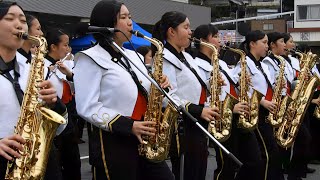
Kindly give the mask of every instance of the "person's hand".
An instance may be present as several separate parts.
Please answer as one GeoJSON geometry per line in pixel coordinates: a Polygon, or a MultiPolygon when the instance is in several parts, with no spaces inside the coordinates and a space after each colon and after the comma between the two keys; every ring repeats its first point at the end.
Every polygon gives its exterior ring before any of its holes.
{"type": "Polygon", "coordinates": [[[39,93],[39,98],[46,102],[47,104],[51,105],[55,103],[56,103],[57,99],[57,96],[56,91],[51,82],[46,80],[47,81],[41,81],[43,82],[39,83],[38,87],[40,88],[39,93]]]}
{"type": "Polygon", "coordinates": [[[244,114],[249,115],[249,107],[247,103],[245,102],[242,102],[238,103],[234,106],[233,113],[238,114],[244,114]]]}
{"type": "Polygon", "coordinates": [[[138,139],[141,144],[143,144],[144,143],[142,137],[144,135],[151,136],[155,136],[156,129],[153,127],[151,127],[156,125],[156,123],[155,122],[149,121],[134,121],[132,128],[132,132],[138,139]]]}
{"type": "Polygon", "coordinates": [[[264,99],[260,101],[260,104],[268,110],[269,112],[274,113],[275,113],[277,107],[275,102],[272,102],[264,99]]]}
{"type": "Polygon", "coordinates": [[[316,98],[318,99],[312,99],[311,103],[316,104],[318,107],[320,104],[320,98],[316,98]]]}
{"type": "Polygon", "coordinates": [[[172,90],[171,84],[170,86],[169,78],[165,75],[163,74],[161,78],[161,85],[160,83],[161,88],[166,88],[170,87],[172,90]]]}
{"type": "Polygon", "coordinates": [[[59,61],[55,64],[57,64],[60,71],[68,77],[71,78],[72,77],[72,73],[69,69],[65,64],[62,63],[64,62],[59,61]]]}
{"type": "Polygon", "coordinates": [[[21,156],[19,152],[16,151],[20,150],[18,151],[23,151],[23,147],[24,146],[20,145],[25,143],[25,140],[19,135],[14,135],[1,139],[0,140],[0,156],[4,157],[5,158],[10,161],[14,158],[13,157],[18,158],[22,157],[21,156]]]}
{"type": "Polygon", "coordinates": [[[201,115],[201,118],[209,122],[220,118],[219,109],[216,107],[212,108],[208,107],[204,107],[206,108],[203,108],[201,115]]]}

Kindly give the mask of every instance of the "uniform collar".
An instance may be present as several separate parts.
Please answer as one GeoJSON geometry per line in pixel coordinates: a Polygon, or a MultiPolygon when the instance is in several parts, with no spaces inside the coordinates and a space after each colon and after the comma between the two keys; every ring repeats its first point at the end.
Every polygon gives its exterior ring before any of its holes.
{"type": "Polygon", "coordinates": [[[17,62],[16,57],[13,57],[15,58],[11,61],[7,63],[6,64],[2,58],[1,56],[0,58],[0,74],[4,74],[11,71],[12,70],[14,70],[15,74],[20,75],[19,72],[19,66],[17,62]]]}
{"type": "Polygon", "coordinates": [[[277,65],[280,65],[280,60],[276,57],[275,56],[272,52],[270,55],[268,55],[271,59],[277,63],[277,65]]]}
{"type": "Polygon", "coordinates": [[[27,59],[26,63],[29,64],[31,63],[32,55],[31,56],[31,52],[30,50],[28,54],[25,50],[24,51],[21,47],[20,49],[16,50],[27,59]]]}
{"type": "Polygon", "coordinates": [[[201,52],[200,51],[197,55],[197,57],[206,61],[210,64],[211,64],[211,59],[201,52]]]}
{"type": "Polygon", "coordinates": [[[258,60],[249,52],[247,55],[251,60],[252,58],[252,60],[255,64],[257,67],[262,67],[261,62],[258,60]]]}
{"type": "Polygon", "coordinates": [[[56,64],[56,60],[47,54],[45,57],[47,60],[51,62],[51,65],[55,65],[56,64]]]}
{"type": "Polygon", "coordinates": [[[179,53],[171,44],[167,42],[164,46],[166,48],[180,60],[185,60],[185,58],[182,52],[179,53]]]}

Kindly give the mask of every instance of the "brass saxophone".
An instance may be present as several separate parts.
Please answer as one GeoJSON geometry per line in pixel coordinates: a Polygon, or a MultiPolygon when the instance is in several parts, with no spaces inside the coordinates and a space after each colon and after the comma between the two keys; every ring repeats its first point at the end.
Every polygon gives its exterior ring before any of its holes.
{"type": "Polygon", "coordinates": [[[46,39],[42,37],[41,38],[33,37],[22,32],[19,33],[19,37],[32,40],[39,46],[37,50],[36,54],[32,60],[27,86],[23,100],[20,115],[14,132],[19,135],[27,141],[23,146],[23,151],[21,153],[22,157],[13,161],[8,163],[5,179],[16,180],[30,180],[28,179],[38,180],[43,179],[46,169],[51,145],[57,129],[60,124],[65,124],[66,120],[61,116],[52,110],[45,108],[43,103],[38,99],[38,90],[37,84],[44,79],[44,55],[46,52],[47,46],[46,39]]]}
{"type": "Polygon", "coordinates": [[[229,50],[238,54],[241,56],[240,59],[241,70],[239,80],[240,91],[239,96],[239,101],[242,103],[247,103],[249,106],[249,115],[241,114],[240,114],[237,126],[248,131],[252,131],[257,127],[259,118],[259,108],[260,102],[263,96],[263,94],[258,91],[254,89],[252,95],[251,100],[248,95],[249,87],[247,80],[248,78],[249,80],[249,75],[247,71],[246,55],[244,51],[239,49],[236,49],[225,46],[223,46],[224,49],[229,50]]]}
{"type": "MultiPolygon", "coordinates": [[[[152,83],[146,112],[144,118],[145,121],[151,121],[156,122],[156,135],[151,137],[152,136],[143,136],[144,143],[140,145],[139,149],[139,153],[144,156],[149,160],[153,162],[160,162],[166,159],[168,155],[170,147],[171,138],[175,127],[175,123],[177,122],[178,114],[173,105],[169,103],[163,114],[162,111],[163,95],[152,83]]],[[[150,38],[145,36],[136,30],[131,32],[138,37],[144,38],[149,41],[158,48],[156,53],[155,53],[153,65],[154,67],[154,71],[152,75],[156,82],[161,83],[163,64],[163,51],[164,47],[162,42],[154,38],[150,38]]]]}
{"type": "Polygon", "coordinates": [[[276,109],[275,113],[273,113],[269,112],[269,114],[267,118],[267,120],[272,126],[276,128],[280,126],[283,120],[283,116],[285,112],[287,105],[288,104],[283,105],[282,102],[282,91],[284,87],[285,81],[286,83],[285,74],[285,68],[286,60],[281,56],[274,55],[276,58],[280,60],[280,68],[276,83],[276,84],[272,98],[272,102],[276,103],[276,109]]]}
{"type": "MultiPolygon", "coordinates": [[[[318,106],[316,106],[316,107],[313,114],[317,119],[320,119],[320,107],[318,106]]],[[[318,98],[320,98],[319,96],[318,98]]]]}
{"type": "Polygon", "coordinates": [[[302,122],[308,106],[310,104],[311,98],[317,85],[319,82],[319,78],[316,76],[312,77],[309,81],[304,80],[310,75],[308,74],[315,63],[316,55],[310,52],[305,54],[301,57],[306,58],[301,60],[305,63],[303,63],[303,67],[299,76],[298,79],[299,80],[292,94],[292,100],[289,104],[284,115],[284,120],[276,133],[276,139],[278,144],[282,147],[287,148],[292,146],[297,135],[300,126],[302,122]]]}
{"type": "Polygon", "coordinates": [[[229,138],[231,134],[233,114],[233,110],[234,106],[238,101],[237,99],[228,93],[227,94],[225,99],[222,103],[220,100],[222,82],[223,82],[219,69],[219,65],[218,52],[216,47],[212,44],[204,42],[193,37],[191,40],[204,46],[209,47],[213,51],[211,59],[211,64],[213,67],[211,74],[210,81],[210,95],[211,93],[210,102],[210,107],[213,108],[217,107],[222,118],[210,121],[208,128],[209,133],[213,135],[219,142],[224,142],[229,138]]]}

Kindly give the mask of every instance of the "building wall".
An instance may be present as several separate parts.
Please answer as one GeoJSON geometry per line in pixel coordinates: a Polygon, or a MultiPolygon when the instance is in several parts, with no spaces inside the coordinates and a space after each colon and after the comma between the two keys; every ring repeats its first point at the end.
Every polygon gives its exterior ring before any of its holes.
{"type": "Polygon", "coordinates": [[[320,1],[318,0],[295,0],[295,5],[294,9],[296,13],[295,14],[294,18],[295,20],[294,24],[294,28],[316,28],[320,27],[320,22],[319,20],[305,21],[298,20],[298,14],[299,16],[298,7],[300,5],[320,5],[320,1]]]}
{"type": "MultiPolygon", "coordinates": [[[[205,24],[211,22],[211,9],[207,7],[192,5],[184,3],[165,0],[122,0],[129,10],[132,15],[134,20],[139,23],[152,25],[156,23],[166,11],[179,11],[184,13],[188,16],[191,23],[191,27],[194,28],[201,24],[205,24]]],[[[20,5],[27,11],[44,13],[71,16],[89,18],[92,10],[96,3],[101,0],[66,0],[62,1],[44,0],[39,1],[31,0],[9,0],[12,1],[16,1],[20,5]]]]}
{"type": "Polygon", "coordinates": [[[273,19],[271,20],[255,20],[251,21],[251,30],[261,30],[267,33],[269,32],[273,32],[275,31],[283,33],[286,32],[286,21],[282,19],[273,19]],[[264,26],[267,26],[267,28],[264,28],[264,26]],[[273,26],[273,29],[271,29],[271,26],[273,26]]]}

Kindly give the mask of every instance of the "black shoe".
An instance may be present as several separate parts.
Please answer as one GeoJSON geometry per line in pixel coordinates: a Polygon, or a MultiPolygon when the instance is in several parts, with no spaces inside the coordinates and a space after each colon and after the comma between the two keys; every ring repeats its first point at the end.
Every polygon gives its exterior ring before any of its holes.
{"type": "Polygon", "coordinates": [[[313,173],[317,170],[309,167],[308,167],[307,166],[306,173],[313,173]]]}
{"type": "Polygon", "coordinates": [[[80,138],[77,140],[78,145],[79,144],[82,144],[86,142],[80,138]]]}
{"type": "Polygon", "coordinates": [[[318,160],[312,160],[308,163],[311,164],[316,164],[316,165],[320,164],[320,161],[318,160]]]}

